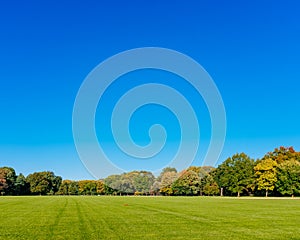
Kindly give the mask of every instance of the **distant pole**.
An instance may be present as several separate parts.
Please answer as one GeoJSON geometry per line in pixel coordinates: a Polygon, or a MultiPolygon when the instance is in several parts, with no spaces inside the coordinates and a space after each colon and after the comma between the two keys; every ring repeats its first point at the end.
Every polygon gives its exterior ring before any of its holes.
{"type": "Polygon", "coordinates": [[[223,197],[223,187],[222,187],[220,192],[220,196],[223,197]]]}

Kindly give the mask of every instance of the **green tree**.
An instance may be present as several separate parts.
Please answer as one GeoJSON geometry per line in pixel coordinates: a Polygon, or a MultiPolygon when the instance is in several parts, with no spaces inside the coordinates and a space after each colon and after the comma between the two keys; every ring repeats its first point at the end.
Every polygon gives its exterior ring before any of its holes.
{"type": "Polygon", "coordinates": [[[197,172],[190,170],[185,170],[181,172],[179,177],[178,178],[172,185],[172,190],[174,195],[187,195],[185,196],[199,195],[200,189],[200,178],[197,172]]]}
{"type": "Polygon", "coordinates": [[[56,175],[52,172],[48,171],[43,171],[45,172],[36,172],[28,175],[26,179],[26,182],[28,182],[30,186],[30,192],[33,194],[47,195],[45,194],[51,195],[55,194],[58,190],[60,186],[62,179],[60,176],[54,176],[56,175]]]}
{"type": "Polygon", "coordinates": [[[79,194],[79,190],[78,183],[77,181],[71,181],[68,186],[68,194],[71,195],[77,195],[79,194]]]}
{"type": "Polygon", "coordinates": [[[134,175],[133,173],[130,173],[126,174],[122,174],[119,183],[119,187],[118,189],[121,193],[126,194],[134,194],[136,190],[133,181],[134,175]]]}
{"type": "Polygon", "coordinates": [[[131,171],[133,172],[124,173],[120,175],[112,175],[108,177],[104,180],[104,184],[108,187],[114,189],[114,193],[117,194],[117,193],[122,194],[133,194],[137,193],[142,194],[150,194],[155,178],[151,172],[143,171],[131,171]]]}
{"type": "Polygon", "coordinates": [[[106,192],[109,194],[114,194],[114,195],[119,193],[121,188],[121,175],[111,175],[104,179],[104,183],[106,187],[106,192]]]}
{"type": "Polygon", "coordinates": [[[254,168],[255,172],[256,177],[257,175],[256,183],[257,181],[258,190],[265,190],[266,197],[268,197],[269,191],[273,191],[275,187],[275,184],[277,180],[276,172],[277,162],[271,159],[271,158],[260,160],[254,168]]]}
{"type": "Polygon", "coordinates": [[[150,194],[151,188],[155,180],[155,179],[154,175],[150,172],[146,171],[134,171],[132,176],[132,180],[135,191],[146,195],[150,194]]]}
{"type": "Polygon", "coordinates": [[[25,176],[21,173],[17,176],[15,183],[15,189],[14,191],[16,195],[25,195],[30,193],[30,187],[29,183],[26,182],[26,180],[25,176]]]}
{"type": "Polygon", "coordinates": [[[291,160],[282,162],[282,163],[278,165],[277,170],[277,180],[275,184],[277,190],[280,194],[285,195],[292,195],[290,196],[298,195],[300,192],[300,163],[293,159],[291,160]]]}
{"type": "Polygon", "coordinates": [[[210,174],[209,174],[202,178],[201,181],[200,186],[201,190],[201,194],[202,192],[206,195],[210,196],[214,196],[219,195],[220,191],[218,184],[216,182],[210,174]]]}
{"type": "MultiPolygon", "coordinates": [[[[203,181],[206,177],[210,175],[210,171],[211,173],[215,168],[210,166],[206,166],[200,167],[192,166],[186,169],[188,171],[192,171],[198,174],[200,182],[199,189],[199,194],[202,195],[203,195],[204,181],[203,181]]],[[[208,185],[205,187],[208,188],[208,185]]],[[[217,187],[217,184],[216,185],[217,187]]]]}
{"type": "Polygon", "coordinates": [[[72,181],[70,180],[63,180],[61,184],[57,193],[59,195],[69,195],[69,186],[72,181]]]}
{"type": "Polygon", "coordinates": [[[220,187],[225,189],[225,192],[237,194],[238,197],[244,190],[248,195],[254,190],[255,184],[255,178],[254,171],[255,161],[248,156],[244,153],[239,153],[241,154],[236,154],[226,160],[221,164],[218,167],[212,174],[213,174],[215,180],[220,187]]]}

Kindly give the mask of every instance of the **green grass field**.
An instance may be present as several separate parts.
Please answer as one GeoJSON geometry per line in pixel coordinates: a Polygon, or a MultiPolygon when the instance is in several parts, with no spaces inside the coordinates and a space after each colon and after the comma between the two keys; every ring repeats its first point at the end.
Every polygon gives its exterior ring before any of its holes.
{"type": "Polygon", "coordinates": [[[260,199],[228,198],[190,197],[111,197],[101,196],[87,197],[83,196],[65,197],[38,197],[0,197],[0,216],[1,222],[0,239],[114,239],[249,239],[300,239],[300,199],[260,199]]]}

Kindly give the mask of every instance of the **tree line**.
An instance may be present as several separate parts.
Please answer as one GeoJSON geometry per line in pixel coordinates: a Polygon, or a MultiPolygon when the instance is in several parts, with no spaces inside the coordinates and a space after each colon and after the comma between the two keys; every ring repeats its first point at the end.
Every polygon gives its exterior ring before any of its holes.
{"type": "Polygon", "coordinates": [[[159,176],[155,177],[151,172],[145,171],[134,171],[117,175],[112,175],[100,180],[82,180],[78,181],[64,180],[60,177],[49,171],[31,173],[26,177],[22,174],[17,175],[14,169],[10,167],[4,167],[0,168],[0,191],[1,195],[155,195],[178,196],[215,196],[219,195],[224,196],[300,196],[300,152],[296,152],[292,147],[280,147],[271,152],[267,153],[263,158],[254,160],[244,153],[238,153],[227,159],[217,167],[205,166],[200,167],[192,166],[180,172],[174,168],[168,167],[162,170],[159,176]]]}

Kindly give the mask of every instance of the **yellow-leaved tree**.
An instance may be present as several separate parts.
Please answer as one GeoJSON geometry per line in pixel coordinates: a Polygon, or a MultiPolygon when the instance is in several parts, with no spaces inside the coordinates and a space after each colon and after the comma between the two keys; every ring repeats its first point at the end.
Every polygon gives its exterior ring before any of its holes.
{"type": "Polygon", "coordinates": [[[277,162],[270,158],[268,158],[260,161],[254,168],[257,178],[256,183],[257,181],[258,190],[265,190],[266,192],[266,197],[268,197],[268,192],[274,190],[277,179],[276,172],[277,162]]]}

